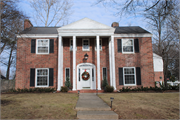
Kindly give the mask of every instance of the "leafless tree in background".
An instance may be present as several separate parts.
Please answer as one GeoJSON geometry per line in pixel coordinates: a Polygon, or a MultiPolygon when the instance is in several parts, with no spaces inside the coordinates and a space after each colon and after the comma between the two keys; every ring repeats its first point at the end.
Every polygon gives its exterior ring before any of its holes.
{"type": "Polygon", "coordinates": [[[144,16],[147,21],[150,26],[151,26],[153,35],[154,35],[153,40],[153,52],[157,53],[158,55],[162,56],[164,64],[164,78],[165,84],[166,86],[167,80],[167,71],[169,70],[178,78],[180,78],[179,63],[180,63],[179,54],[180,54],[179,49],[180,42],[178,44],[178,40],[180,41],[180,22],[179,24],[180,18],[180,10],[179,1],[177,0],[127,0],[123,1],[113,0],[97,0],[96,4],[102,4],[105,6],[109,6],[117,10],[116,16],[117,14],[119,17],[123,17],[125,15],[139,15],[144,16]]]}
{"type": "Polygon", "coordinates": [[[37,25],[39,21],[40,22],[44,24],[44,26],[55,26],[59,25],[59,23],[64,21],[65,19],[65,22],[68,17],[69,17],[71,13],[71,9],[72,5],[70,0],[30,0],[30,5],[35,11],[34,17],[34,21],[35,21],[37,25]]]}
{"type": "Polygon", "coordinates": [[[9,1],[4,1],[0,2],[1,4],[1,48],[0,57],[1,57],[0,61],[1,65],[3,65],[7,67],[6,74],[6,79],[9,79],[10,73],[10,68],[16,66],[16,49],[17,43],[16,34],[17,34],[23,30],[23,22],[27,17],[18,9],[17,4],[18,1],[17,1],[7,0],[9,1]]]}

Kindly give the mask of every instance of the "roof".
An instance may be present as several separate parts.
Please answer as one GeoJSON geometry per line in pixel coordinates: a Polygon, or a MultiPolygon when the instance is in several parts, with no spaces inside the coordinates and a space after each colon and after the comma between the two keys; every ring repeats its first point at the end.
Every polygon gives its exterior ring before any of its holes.
{"type": "MultiPolygon", "coordinates": [[[[61,28],[59,27],[32,27],[28,28],[22,31],[20,34],[58,34],[57,28],[61,28]]],[[[150,34],[150,32],[146,31],[146,30],[138,26],[129,26],[127,27],[113,27],[115,28],[115,32],[113,33],[118,34],[133,34],[133,33],[135,34],[148,33],[150,34]]]]}
{"type": "Polygon", "coordinates": [[[57,28],[60,28],[58,27],[32,27],[28,28],[22,31],[20,34],[58,34],[57,28]]]}
{"type": "Polygon", "coordinates": [[[139,33],[137,34],[146,33],[150,33],[151,35],[151,33],[142,28],[138,26],[129,26],[125,27],[114,27],[116,28],[114,33],[117,34],[134,34],[132,33],[136,34],[139,33]]]}

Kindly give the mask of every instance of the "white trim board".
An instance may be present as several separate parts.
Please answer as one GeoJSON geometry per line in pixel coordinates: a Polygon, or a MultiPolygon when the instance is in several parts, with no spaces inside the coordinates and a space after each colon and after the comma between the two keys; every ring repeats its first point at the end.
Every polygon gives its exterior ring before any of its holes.
{"type": "Polygon", "coordinates": [[[152,37],[153,35],[149,33],[150,34],[146,33],[144,34],[113,34],[114,37],[152,37]]]}
{"type": "Polygon", "coordinates": [[[58,34],[23,34],[19,35],[20,34],[16,35],[18,39],[19,38],[41,38],[45,37],[52,38],[58,38],[58,34]]]}

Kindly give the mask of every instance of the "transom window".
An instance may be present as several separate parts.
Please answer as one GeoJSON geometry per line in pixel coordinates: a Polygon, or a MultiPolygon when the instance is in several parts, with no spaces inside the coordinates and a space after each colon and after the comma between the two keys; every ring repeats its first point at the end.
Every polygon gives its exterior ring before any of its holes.
{"type": "Polygon", "coordinates": [[[134,53],[134,40],[132,39],[123,39],[122,42],[122,49],[123,53],[134,53]]]}
{"type": "Polygon", "coordinates": [[[42,54],[48,54],[49,52],[49,39],[38,39],[37,42],[37,53],[42,54]]]}
{"type": "Polygon", "coordinates": [[[49,72],[47,68],[42,68],[44,69],[40,68],[38,69],[36,69],[36,86],[39,87],[47,87],[48,86],[48,82],[49,72]]]}
{"type": "Polygon", "coordinates": [[[89,51],[90,50],[89,45],[89,39],[83,39],[83,43],[81,44],[83,44],[83,48],[81,48],[85,51],[89,51]]]}
{"type": "MultiPolygon", "coordinates": [[[[100,38],[99,43],[99,49],[102,50],[102,40],[100,38]]],[[[97,49],[97,42],[95,41],[96,44],[95,49],[96,51],[97,49]]]]}
{"type": "Polygon", "coordinates": [[[123,72],[124,70],[124,81],[125,85],[136,85],[135,76],[135,68],[133,67],[128,67],[124,68],[123,72]]]}

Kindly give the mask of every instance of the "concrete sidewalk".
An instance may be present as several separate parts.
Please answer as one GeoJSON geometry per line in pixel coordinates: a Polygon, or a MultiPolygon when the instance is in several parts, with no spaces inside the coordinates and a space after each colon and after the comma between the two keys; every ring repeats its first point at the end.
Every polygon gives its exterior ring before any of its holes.
{"type": "Polygon", "coordinates": [[[76,105],[76,110],[78,111],[77,114],[77,118],[82,119],[118,119],[118,115],[114,112],[110,110],[112,109],[102,100],[97,96],[96,95],[95,93],[80,93],[80,95],[78,101],[76,105]]]}

